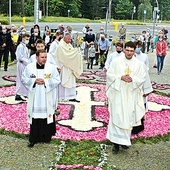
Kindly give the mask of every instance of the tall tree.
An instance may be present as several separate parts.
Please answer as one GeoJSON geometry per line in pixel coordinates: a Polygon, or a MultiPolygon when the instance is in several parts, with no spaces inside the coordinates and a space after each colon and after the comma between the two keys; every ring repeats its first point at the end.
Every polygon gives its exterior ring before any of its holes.
{"type": "Polygon", "coordinates": [[[138,12],[138,7],[140,4],[140,0],[130,0],[136,8],[136,12],[134,13],[134,17],[132,18],[137,19],[138,18],[138,14],[137,10],[138,12]]]}
{"type": "Polygon", "coordinates": [[[94,19],[96,17],[105,18],[106,13],[106,9],[109,5],[109,0],[82,0],[81,8],[80,11],[82,15],[82,17],[88,18],[90,19],[94,19]]]}
{"type": "Polygon", "coordinates": [[[69,15],[68,14],[68,10],[70,10],[70,16],[75,17],[81,16],[80,15],[80,11],[79,10],[81,6],[81,0],[63,0],[63,1],[65,5],[64,11],[63,14],[65,16],[69,15]]]}
{"type": "Polygon", "coordinates": [[[152,6],[150,0],[140,0],[140,4],[138,8],[138,19],[143,20],[147,19],[152,20],[152,6]]]}
{"type": "Polygon", "coordinates": [[[62,11],[64,7],[64,4],[62,0],[50,0],[49,3],[49,16],[63,16],[62,13],[61,9],[62,11]]]}
{"type": "Polygon", "coordinates": [[[114,18],[119,19],[131,19],[132,12],[133,8],[133,3],[129,1],[131,0],[119,0],[119,1],[115,8],[115,12],[116,14],[114,18]]]}
{"type": "Polygon", "coordinates": [[[159,15],[161,20],[170,20],[170,4],[168,0],[163,0],[165,1],[160,1],[159,4],[159,11],[160,9],[159,15]]]}

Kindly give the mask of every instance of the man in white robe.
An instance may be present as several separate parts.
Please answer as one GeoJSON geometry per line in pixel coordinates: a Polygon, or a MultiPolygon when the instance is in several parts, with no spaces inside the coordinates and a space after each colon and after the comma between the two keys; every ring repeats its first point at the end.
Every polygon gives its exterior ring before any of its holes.
{"type": "Polygon", "coordinates": [[[53,42],[51,44],[49,49],[49,53],[54,57],[55,57],[55,53],[60,41],[63,36],[63,34],[59,31],[61,30],[57,30],[55,34],[55,38],[53,42]]]}
{"type": "MultiPolygon", "coordinates": [[[[139,40],[135,42],[136,46],[135,53],[135,57],[146,65],[146,79],[143,85],[143,91],[144,95],[143,96],[146,113],[148,110],[147,101],[147,97],[153,90],[151,82],[148,71],[149,71],[149,61],[148,57],[144,52],[143,54],[141,50],[142,48],[142,42],[139,40]]],[[[133,127],[132,132],[132,134],[137,134],[143,130],[144,130],[144,118],[145,120],[144,116],[141,120],[141,125],[133,127]]]]}
{"type": "Polygon", "coordinates": [[[122,146],[122,148],[127,149],[127,145],[131,145],[130,139],[132,127],[141,123],[141,118],[144,116],[145,112],[143,97],[143,90],[142,88],[146,78],[146,71],[144,63],[143,63],[134,57],[135,45],[132,41],[125,43],[125,55],[119,57],[111,62],[110,68],[107,72],[107,85],[106,94],[108,98],[109,104],[109,108],[110,116],[108,128],[107,133],[107,139],[114,143],[113,151],[117,153],[119,150],[119,146],[122,146]]]}
{"type": "Polygon", "coordinates": [[[22,76],[22,74],[25,68],[29,62],[29,53],[28,49],[26,45],[28,44],[30,36],[28,35],[30,34],[26,34],[22,36],[22,40],[20,44],[18,46],[16,50],[17,67],[17,72],[16,87],[16,91],[15,100],[23,100],[23,101],[27,99],[23,98],[28,96],[28,91],[24,85],[23,84],[21,80],[22,76]]]}
{"type": "Polygon", "coordinates": [[[28,64],[24,71],[22,78],[22,80],[24,84],[28,90],[29,91],[27,109],[27,116],[28,122],[30,125],[30,131],[29,142],[28,147],[33,147],[35,143],[42,142],[50,142],[52,135],[55,135],[56,129],[55,125],[54,114],[56,107],[57,87],[60,82],[60,77],[58,72],[55,66],[47,62],[47,54],[45,50],[41,50],[36,52],[36,56],[37,62],[35,62],[28,64]]]}
{"type": "MultiPolygon", "coordinates": [[[[40,39],[39,38],[36,42],[36,50],[39,51],[37,50],[41,50],[45,49],[45,44],[44,40],[40,39]]],[[[57,67],[57,66],[53,56],[49,53],[47,53],[47,62],[51,63],[52,64],[56,65],[56,69],[57,67]]],[[[37,61],[36,60],[36,54],[34,54],[30,56],[30,63],[37,61]]]]}
{"type": "Polygon", "coordinates": [[[116,44],[116,51],[112,53],[107,57],[104,68],[102,69],[105,71],[107,71],[108,70],[110,65],[112,61],[113,60],[117,58],[118,57],[119,57],[124,54],[123,51],[123,44],[119,42],[116,44]]]}
{"type": "Polygon", "coordinates": [[[65,33],[64,37],[61,40],[56,50],[55,59],[56,60],[60,63],[60,68],[61,72],[60,73],[61,79],[61,83],[59,86],[59,100],[63,100],[66,101],[68,100],[74,102],[78,102],[80,101],[76,100],[76,78],[77,78],[82,74],[83,70],[82,58],[81,53],[78,49],[79,48],[72,48],[74,47],[70,44],[71,40],[71,36],[69,33],[65,33]]]}
{"type": "Polygon", "coordinates": [[[147,66],[147,70],[149,70],[149,62],[148,55],[144,53],[143,54],[141,50],[142,48],[142,42],[139,40],[135,42],[136,46],[135,53],[135,57],[141,61],[147,66]]]}
{"type": "MultiPolygon", "coordinates": [[[[59,64],[55,62],[57,61],[54,60],[54,58],[51,53],[47,53],[47,62],[51,63],[51,64],[55,65],[56,69],[60,68],[59,67],[59,64]]],[[[44,40],[40,39],[36,41],[36,48],[37,52],[39,50],[44,50],[45,48],[45,44],[44,40]]],[[[35,62],[36,62],[36,54],[32,54],[34,55],[30,56],[30,63],[35,62]]],[[[58,106],[58,94],[57,92],[57,97],[56,108],[56,112],[60,110],[59,109],[57,106],[58,106]]],[[[57,90],[58,92],[58,88],[57,86],[57,90]]]]}

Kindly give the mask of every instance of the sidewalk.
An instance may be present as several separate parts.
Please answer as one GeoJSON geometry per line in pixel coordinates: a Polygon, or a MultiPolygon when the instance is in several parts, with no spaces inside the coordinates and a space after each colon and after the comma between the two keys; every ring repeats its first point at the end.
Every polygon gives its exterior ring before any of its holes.
{"type": "Polygon", "coordinates": [[[0,70],[0,87],[13,85],[16,83],[8,81],[7,81],[3,79],[3,76],[10,75],[16,75],[16,64],[15,63],[11,63],[8,67],[8,71],[4,71],[3,69],[3,65],[1,69],[3,70],[0,70]]]}
{"type": "MultiPolygon", "coordinates": [[[[155,61],[155,58],[154,53],[151,52],[148,54],[150,66],[149,73],[151,81],[153,81],[157,84],[169,84],[170,86],[170,52],[168,52],[168,54],[165,59],[164,63],[164,67],[161,74],[159,76],[157,73],[157,69],[152,67],[155,61]]],[[[15,84],[15,83],[3,80],[2,77],[6,75],[11,75],[16,74],[16,64],[11,64],[8,69],[8,71],[6,71],[0,70],[0,87],[15,84]]],[[[164,93],[170,94],[170,89],[160,90],[154,89],[154,90],[163,92],[164,93]]],[[[99,66],[93,66],[94,71],[99,70],[99,66]]],[[[84,69],[86,69],[86,65],[84,60],[84,69]]]]}

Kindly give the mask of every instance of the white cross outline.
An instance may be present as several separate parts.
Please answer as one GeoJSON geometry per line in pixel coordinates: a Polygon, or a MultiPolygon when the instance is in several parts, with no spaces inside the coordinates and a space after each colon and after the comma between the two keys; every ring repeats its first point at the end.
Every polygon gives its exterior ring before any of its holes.
{"type": "Polygon", "coordinates": [[[57,121],[57,123],[64,126],[68,126],[72,129],[76,131],[84,131],[84,132],[92,130],[94,128],[100,127],[104,126],[104,122],[96,121],[97,120],[92,120],[92,106],[105,106],[105,102],[101,102],[93,101],[91,99],[91,94],[94,92],[100,91],[97,89],[85,86],[80,86],[76,88],[77,92],[77,98],[80,102],[81,103],[73,102],[68,102],[64,104],[71,104],[75,107],[73,113],[72,119],[62,120],[57,121]]]}

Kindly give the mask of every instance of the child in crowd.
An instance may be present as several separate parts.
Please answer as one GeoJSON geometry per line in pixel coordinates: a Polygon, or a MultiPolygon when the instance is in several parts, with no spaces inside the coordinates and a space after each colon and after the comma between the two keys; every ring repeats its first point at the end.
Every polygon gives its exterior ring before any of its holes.
{"type": "Polygon", "coordinates": [[[94,46],[94,42],[90,42],[90,47],[88,51],[88,59],[87,68],[88,70],[90,65],[91,70],[93,66],[93,62],[95,58],[95,53],[96,51],[94,46]]]}

